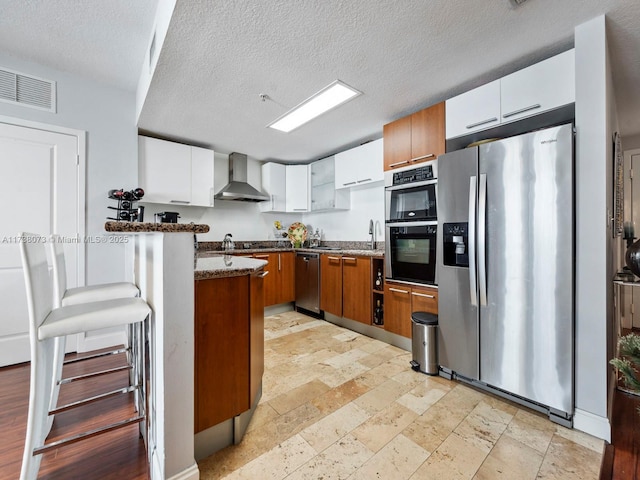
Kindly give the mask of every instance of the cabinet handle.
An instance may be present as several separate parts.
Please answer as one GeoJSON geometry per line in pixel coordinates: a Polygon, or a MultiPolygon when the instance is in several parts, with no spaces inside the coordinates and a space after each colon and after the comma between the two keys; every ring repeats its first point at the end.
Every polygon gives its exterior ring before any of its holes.
{"type": "Polygon", "coordinates": [[[269,273],[269,271],[264,271],[264,272],[258,275],[258,276],[262,278],[266,277],[269,273]]]}
{"type": "Polygon", "coordinates": [[[358,179],[357,183],[360,183],[372,181],[372,179],[370,178],[365,178],[367,179],[359,180],[358,179]]]}
{"type": "Polygon", "coordinates": [[[411,162],[408,160],[403,160],[405,161],[397,162],[393,163],[389,165],[390,168],[394,168],[401,165],[409,164],[411,162]]]}
{"type": "Polygon", "coordinates": [[[472,124],[467,125],[466,128],[469,129],[479,126],[489,123],[493,122],[498,121],[498,117],[494,117],[486,120],[485,120],[472,124]]]}
{"type": "Polygon", "coordinates": [[[254,258],[268,259],[270,257],[267,255],[254,255],[254,258]]]}
{"type": "Polygon", "coordinates": [[[395,292],[399,293],[408,294],[409,292],[409,291],[398,289],[390,287],[389,290],[395,292]]]}
{"type": "Polygon", "coordinates": [[[432,153],[430,154],[425,155],[418,157],[413,158],[409,161],[414,162],[428,158],[435,157],[435,154],[432,153]]]}
{"type": "Polygon", "coordinates": [[[282,254],[278,253],[278,271],[281,271],[281,255],[282,254]]]}
{"type": "Polygon", "coordinates": [[[191,203],[190,201],[180,200],[170,200],[170,203],[186,204],[190,204],[191,203]]]}
{"type": "Polygon", "coordinates": [[[356,181],[352,181],[352,182],[343,183],[343,186],[347,186],[356,184],[357,183],[356,181]]]}
{"type": "Polygon", "coordinates": [[[356,261],[358,260],[354,257],[342,257],[343,261],[356,261]]]}
{"type": "Polygon", "coordinates": [[[328,256],[327,258],[330,260],[341,260],[341,257],[328,256]]]}
{"type": "Polygon", "coordinates": [[[412,295],[433,299],[436,297],[432,295],[425,294],[414,292],[412,292],[412,295]]]}
{"type": "Polygon", "coordinates": [[[507,118],[512,116],[532,110],[540,108],[542,106],[539,104],[535,104],[530,106],[514,111],[504,114],[503,113],[503,118],[507,118]]]}
{"type": "Polygon", "coordinates": [[[294,208],[293,211],[300,211],[304,212],[308,210],[309,209],[301,208],[294,208]]]}

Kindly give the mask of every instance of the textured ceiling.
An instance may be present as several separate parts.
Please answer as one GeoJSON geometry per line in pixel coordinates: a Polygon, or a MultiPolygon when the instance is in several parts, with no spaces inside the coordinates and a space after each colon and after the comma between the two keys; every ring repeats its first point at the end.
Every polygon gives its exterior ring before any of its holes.
{"type": "MultiPolygon", "coordinates": [[[[518,8],[509,0],[466,1],[462,0],[334,0],[312,1],[289,0],[213,2],[209,0],[179,0],[139,122],[142,131],[213,148],[224,153],[239,151],[259,160],[309,161],[381,136],[383,124],[572,47],[574,27],[601,14],[607,14],[608,35],[622,136],[640,134],[640,2],[636,0],[529,0],[518,8]],[[364,92],[361,96],[288,134],[265,128],[267,124],[337,78],[364,92]],[[261,102],[260,93],[268,94],[269,100],[261,102]]],[[[157,0],[111,0],[80,2],[73,0],[0,0],[0,51],[126,88],[135,88],[150,35],[157,0]]]]}
{"type": "Polygon", "coordinates": [[[135,90],[141,72],[145,51],[149,43],[158,0],[0,0],[0,51],[44,65],[83,76],[101,82],[129,90],[135,90]]]}

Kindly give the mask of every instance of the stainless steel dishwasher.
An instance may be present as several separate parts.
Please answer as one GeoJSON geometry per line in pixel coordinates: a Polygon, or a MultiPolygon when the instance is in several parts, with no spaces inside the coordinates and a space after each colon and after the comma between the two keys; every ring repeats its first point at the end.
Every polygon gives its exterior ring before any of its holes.
{"type": "Polygon", "coordinates": [[[310,253],[296,252],[295,289],[295,301],[296,309],[301,308],[315,313],[320,315],[320,278],[319,257],[319,253],[310,253]]]}

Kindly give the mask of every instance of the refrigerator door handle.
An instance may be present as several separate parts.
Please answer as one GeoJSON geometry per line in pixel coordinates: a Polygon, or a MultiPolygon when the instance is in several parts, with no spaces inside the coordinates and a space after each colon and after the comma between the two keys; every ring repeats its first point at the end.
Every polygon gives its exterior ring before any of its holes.
{"type": "Polygon", "coordinates": [[[480,174],[478,206],[478,247],[477,251],[478,261],[478,279],[480,295],[480,306],[487,306],[487,289],[486,266],[486,197],[487,191],[486,178],[486,174],[480,174]]]}
{"type": "Polygon", "coordinates": [[[477,297],[476,268],[476,230],[476,185],[477,180],[476,176],[471,176],[469,184],[469,209],[468,224],[469,230],[468,234],[469,250],[469,270],[470,292],[470,299],[471,305],[476,306],[478,305],[477,297]]]}

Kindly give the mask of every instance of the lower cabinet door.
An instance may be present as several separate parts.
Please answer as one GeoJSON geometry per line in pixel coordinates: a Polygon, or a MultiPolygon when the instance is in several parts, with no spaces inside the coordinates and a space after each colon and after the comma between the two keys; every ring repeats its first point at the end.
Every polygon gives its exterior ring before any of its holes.
{"type": "Polygon", "coordinates": [[[411,308],[411,288],[401,284],[394,284],[386,283],[384,291],[384,329],[404,337],[411,338],[411,308]]]}
{"type": "Polygon", "coordinates": [[[420,287],[413,286],[411,289],[411,301],[412,305],[411,312],[421,311],[434,314],[438,314],[438,290],[434,288],[420,287]]]}
{"type": "Polygon", "coordinates": [[[320,262],[321,274],[320,305],[320,309],[331,314],[341,317],[343,313],[342,302],[343,281],[342,258],[340,255],[326,254],[322,254],[320,262]]]}
{"type": "Polygon", "coordinates": [[[371,296],[371,257],[358,257],[342,256],[343,280],[343,317],[363,323],[368,324],[372,324],[371,296]]]}

